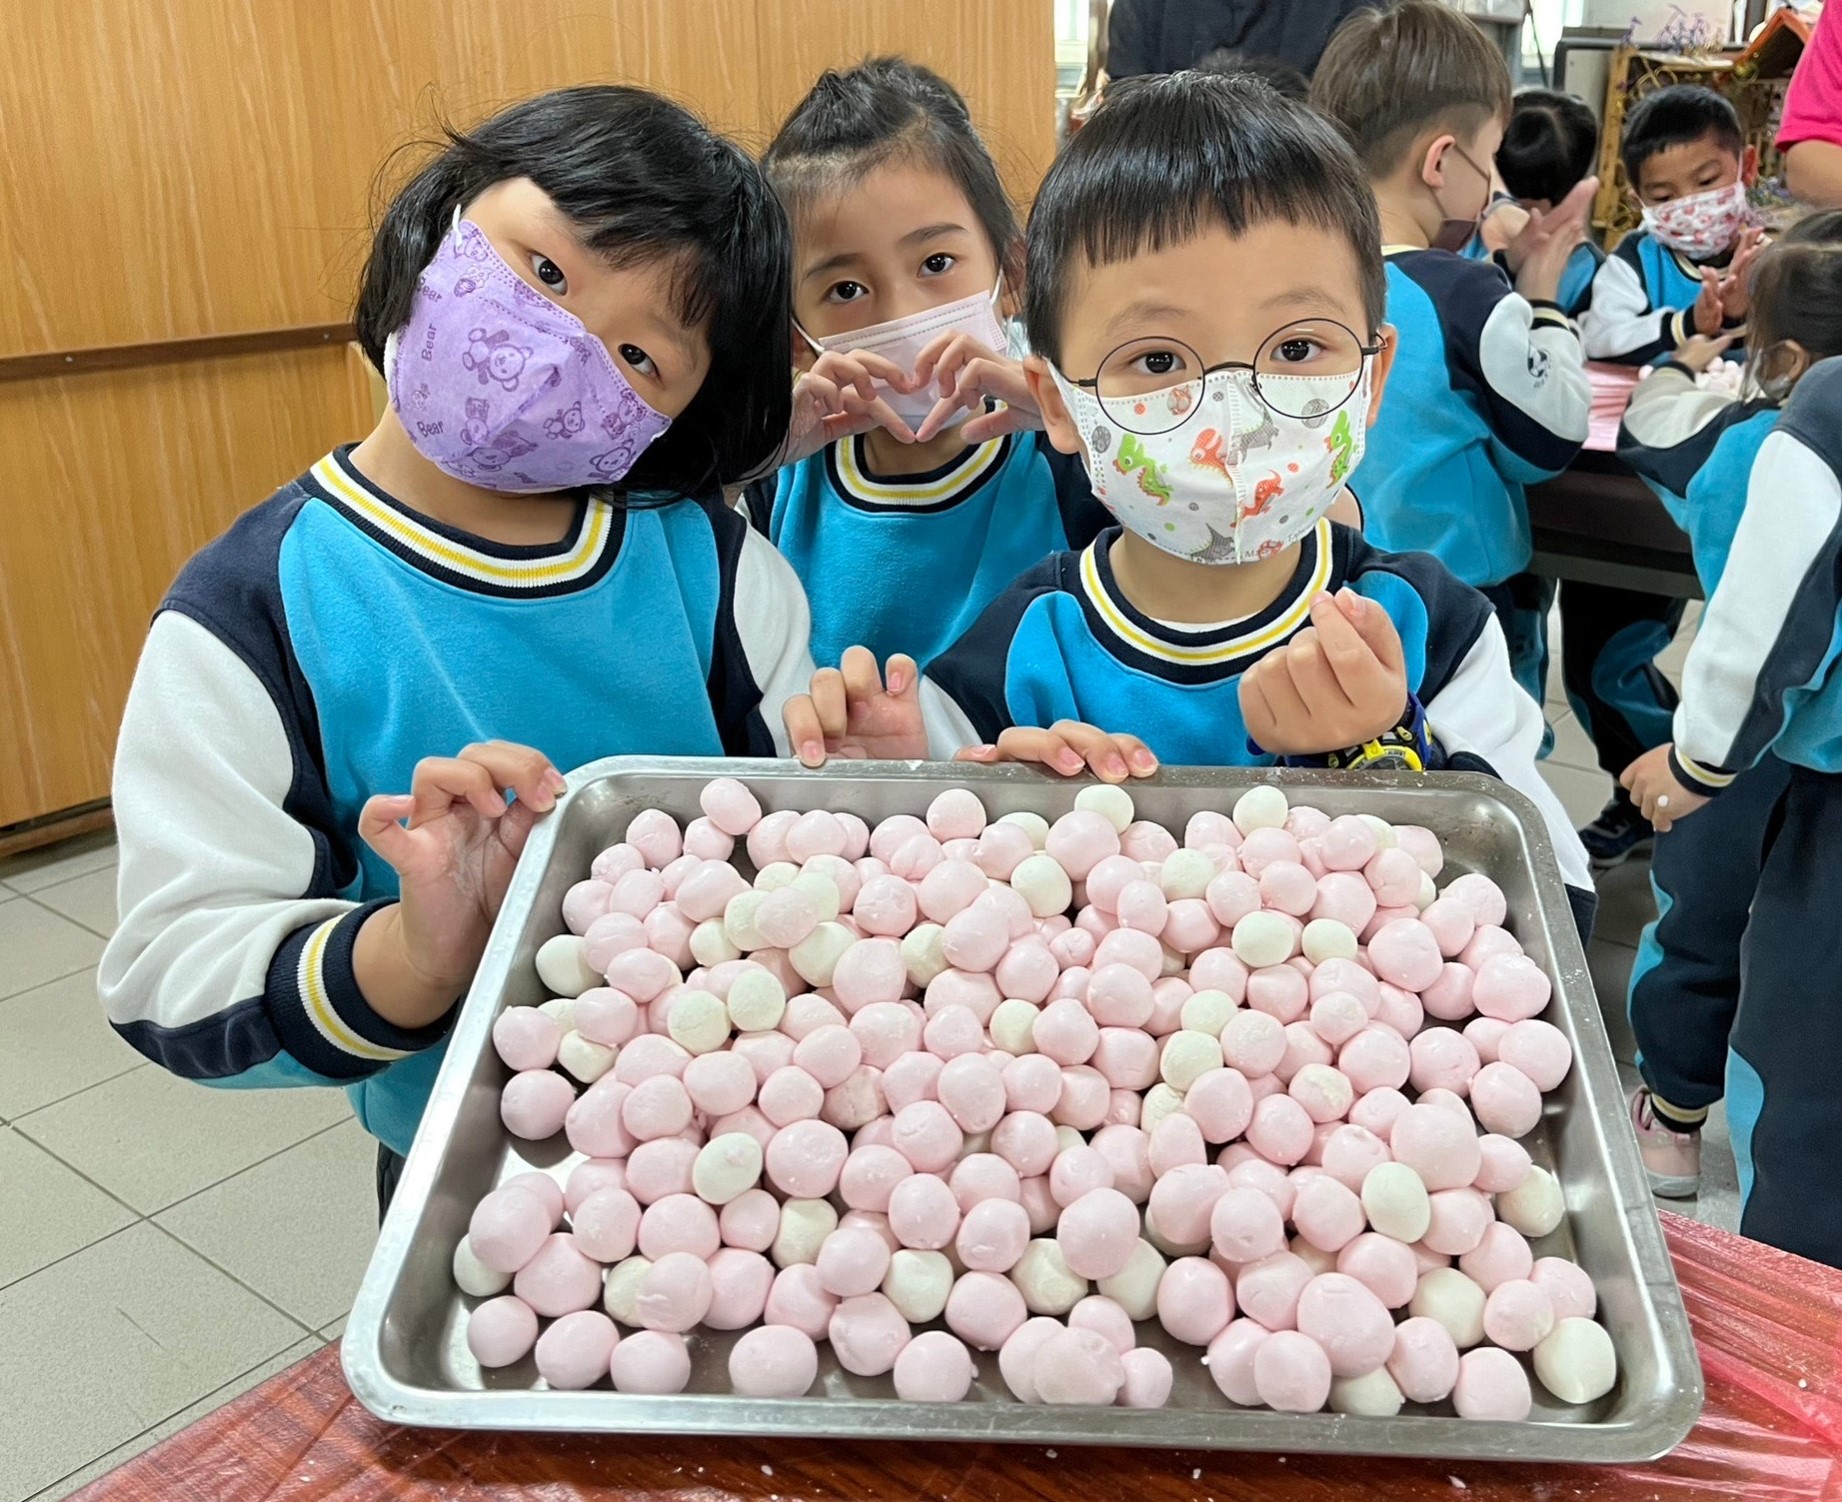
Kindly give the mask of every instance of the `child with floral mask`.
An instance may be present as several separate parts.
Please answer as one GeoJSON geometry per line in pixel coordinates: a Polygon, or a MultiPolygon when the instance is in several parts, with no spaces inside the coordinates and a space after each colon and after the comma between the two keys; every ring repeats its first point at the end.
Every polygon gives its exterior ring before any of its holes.
{"type": "Polygon", "coordinates": [[[1747,192],[1757,175],[1756,150],[1745,144],[1736,110],[1721,94],[1700,85],[1674,85],[1644,96],[1627,113],[1621,151],[1630,194],[1642,214],[1642,226],[1621,240],[1595,276],[1590,302],[1579,317],[1588,358],[1642,365],[1658,363],[1696,334],[1712,338],[1741,330],[1749,314],[1748,269],[1763,245],[1763,231],[1755,227],[1747,192]]]}
{"type": "Polygon", "coordinates": [[[1026,571],[922,677],[903,656],[882,664],[860,647],[788,705],[788,737],[809,765],[830,754],[1027,761],[1119,782],[1169,764],[1489,769],[1515,785],[1543,810],[1569,883],[1590,906],[1584,856],[1562,810],[1535,770],[1541,714],[1510,677],[1503,634],[1488,603],[1427,555],[1386,555],[1326,514],[1362,455],[1395,352],[1394,331],[1382,322],[1384,283],[1375,205],[1356,159],[1322,117],[1253,80],[1184,73],[1117,84],[1044,179],[1029,224],[1028,375],[1052,443],[1081,459],[1095,494],[1119,522],[1082,551],[1058,553],[1026,571]]]}
{"type": "Polygon", "coordinates": [[[1017,573],[1052,551],[1087,543],[1105,522],[1075,463],[1044,440],[1035,402],[1001,321],[1021,288],[1021,237],[998,174],[956,90],[932,72],[895,58],[823,75],[783,126],[764,158],[764,168],[788,209],[794,229],[795,418],[777,469],[749,487],[746,508],[801,576],[813,607],[813,650],[819,662],[833,662],[853,642],[927,661],[957,638],[1017,573]]]}
{"type": "Polygon", "coordinates": [[[217,1085],[344,1087],[379,1145],[379,1194],[386,1198],[429,1096],[457,1004],[466,991],[527,836],[565,789],[562,771],[611,753],[773,755],[785,696],[810,682],[805,600],[787,564],[725,503],[722,488],[768,460],[788,426],[787,221],[751,159],[679,106],[635,87],[578,87],[532,97],[444,140],[403,184],[379,223],[356,302],[357,338],[388,384],[389,405],[369,435],[336,448],[243,515],[187,565],[156,612],[128,700],[115,766],[114,806],[122,853],[121,920],[102,964],[101,999],[126,1039],[164,1068],[217,1085]]]}

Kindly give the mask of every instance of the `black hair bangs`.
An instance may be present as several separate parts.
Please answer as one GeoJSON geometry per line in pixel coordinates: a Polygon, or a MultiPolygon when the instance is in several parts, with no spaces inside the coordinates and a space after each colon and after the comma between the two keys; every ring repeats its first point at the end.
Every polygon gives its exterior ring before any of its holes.
{"type": "Polygon", "coordinates": [[[527,177],[550,197],[584,246],[617,268],[657,261],[668,264],[672,310],[686,326],[701,329],[710,348],[711,368],[698,394],[662,437],[647,449],[619,489],[626,494],[688,495],[747,474],[769,459],[783,440],[791,417],[790,238],[781,205],[749,157],[682,107],[643,89],[625,86],[583,86],[544,93],[510,107],[469,130],[447,129],[445,145],[397,192],[380,218],[353,315],[359,342],[379,370],[386,339],[407,321],[418,280],[459,211],[496,183],[527,177]]]}
{"type": "Polygon", "coordinates": [[[1627,177],[1635,191],[1643,164],[1664,150],[1712,136],[1719,146],[1738,155],[1744,151],[1745,141],[1738,114],[1731,102],[1719,93],[1702,85],[1675,84],[1649,94],[1634,104],[1626,114],[1620,152],[1627,177]]]}
{"type": "Polygon", "coordinates": [[[964,99],[952,85],[934,71],[898,57],[878,57],[847,70],[826,70],[787,118],[762,157],[762,167],[790,215],[797,221],[819,198],[854,187],[877,168],[893,163],[912,163],[938,172],[960,189],[984,231],[999,267],[1013,281],[1020,273],[1021,234],[1018,220],[993,158],[978,133],[964,99]]]}
{"type": "Polygon", "coordinates": [[[1110,88],[1102,105],[1051,167],[1038,194],[1028,227],[1025,320],[1032,348],[1059,364],[1062,322],[1074,262],[1101,267],[1183,243],[1216,224],[1239,236],[1255,225],[1275,221],[1318,227],[1345,237],[1356,255],[1362,304],[1372,331],[1384,319],[1386,296],[1378,213],[1368,180],[1352,151],[1328,120],[1254,78],[1186,73],[1125,79],[1110,88]]]}

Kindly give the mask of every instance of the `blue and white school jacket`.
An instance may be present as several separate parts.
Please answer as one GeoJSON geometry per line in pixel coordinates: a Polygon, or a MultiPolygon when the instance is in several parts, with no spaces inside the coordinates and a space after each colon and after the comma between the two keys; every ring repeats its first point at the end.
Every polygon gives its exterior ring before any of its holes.
{"type": "MultiPolygon", "coordinates": [[[[1626,235],[1600,265],[1592,281],[1590,296],[1576,313],[1587,358],[1608,362],[1641,365],[1659,362],[1693,336],[1692,308],[1702,289],[1701,265],[1724,265],[1725,256],[1700,264],[1663,244],[1644,228],[1626,235]]],[[[1744,320],[1725,325],[1733,329],[1744,320]]]]}
{"type": "Polygon", "coordinates": [[[1540,710],[1511,677],[1504,634],[1489,603],[1429,556],[1384,554],[1356,532],[1322,519],[1298,546],[1295,572],[1278,598],[1252,617],[1211,627],[1181,627],[1150,618],[1128,601],[1112,570],[1111,549],[1121,533],[1113,527],[1080,552],[1059,552],[1030,568],[984,612],[970,632],[932,663],[920,686],[931,756],[946,758],[965,745],[992,743],[1010,726],[1049,726],[1065,718],[1139,736],[1165,765],[1271,766],[1277,758],[1253,751],[1240,703],[1240,680],[1250,668],[1309,624],[1309,605],[1318,593],[1348,587],[1386,609],[1402,639],[1409,691],[1423,707],[1437,767],[1490,771],[1530,797],[1543,812],[1569,885],[1591,891],[1587,862],[1572,822],[1535,768],[1544,729],[1540,710]]]}
{"type": "Polygon", "coordinates": [[[398,1030],[370,1008],[353,977],[353,941],[366,918],[397,895],[396,875],[357,836],[358,812],[369,795],[408,791],[417,760],[492,738],[533,745],[563,770],[614,753],[776,755],[783,701],[811,677],[804,598],[788,565],[717,496],[638,510],[585,499],[563,541],[545,546],[498,546],[419,516],[367,481],[340,449],[250,511],[190,561],[156,611],[128,699],[114,769],[121,921],[100,965],[100,995],[113,1026],[135,1049],[172,1072],[213,1086],[344,1086],[363,1125],[396,1151],[407,1151],[438,1070],[452,1016],[419,1031],[398,1030]]]}
{"type": "Polygon", "coordinates": [[[1497,584],[1526,569],[1532,550],[1524,487],[1562,471],[1577,455],[1587,435],[1592,397],[1577,333],[1570,319],[1554,304],[1529,302],[1513,290],[1497,267],[1439,250],[1394,248],[1387,253],[1387,320],[1398,330],[1398,347],[1378,416],[1369,431],[1361,490],[1365,534],[1386,552],[1430,552],[1463,582],[1480,588],[1497,584]]]}
{"type": "Polygon", "coordinates": [[[1616,453],[1648,484],[1689,538],[1695,566],[1705,594],[1712,596],[1720,580],[1745,505],[1752,470],[1764,441],[1778,424],[1780,404],[1761,396],[1743,400],[1700,389],[1691,370],[1667,360],[1633,390],[1621,423],[1616,453]]]}
{"type": "Polygon", "coordinates": [[[1820,362],[1803,375],[1756,453],[1748,478],[1745,503],[1718,584],[1708,602],[1686,665],[1681,703],[1676,714],[1672,769],[1685,786],[1712,796],[1770,751],[1785,762],[1826,774],[1842,774],[1842,676],[1835,670],[1842,651],[1842,356],[1820,362]]]}
{"type": "Polygon", "coordinates": [[[890,480],[872,472],[863,436],[842,440],[751,486],[746,498],[751,517],[789,561],[804,586],[813,614],[812,653],[819,664],[835,665],[849,646],[866,645],[881,662],[894,652],[907,653],[923,666],[958,638],[1016,575],[1052,552],[1087,544],[1111,519],[1093,495],[1078,456],[1058,454],[1040,432],[1009,434],[968,448],[947,464],[926,474],[890,480]]]}

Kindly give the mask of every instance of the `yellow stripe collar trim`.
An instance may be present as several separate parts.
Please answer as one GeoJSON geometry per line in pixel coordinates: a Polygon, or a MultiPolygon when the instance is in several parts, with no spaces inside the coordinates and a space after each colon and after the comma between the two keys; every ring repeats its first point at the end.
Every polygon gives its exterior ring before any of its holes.
{"type": "Polygon", "coordinates": [[[612,507],[602,499],[591,500],[577,540],[567,554],[516,560],[499,558],[459,544],[409,517],[354,482],[330,454],[312,467],[313,479],[344,506],[399,543],[453,573],[481,582],[505,586],[535,587],[567,582],[587,572],[597,562],[611,535],[612,507]]]}
{"type": "Polygon", "coordinates": [[[1260,629],[1219,642],[1188,648],[1151,634],[1135,623],[1108,594],[1097,564],[1096,550],[1106,538],[1089,545],[1081,557],[1081,576],[1086,595],[1103,620],[1125,643],[1148,656],[1184,665],[1212,665],[1261,652],[1285,640],[1309,619],[1310,602],[1328,586],[1331,574],[1332,542],[1330,521],[1320,518],[1312,534],[1317,557],[1308,582],[1279,617],[1260,629]]]}
{"type": "Polygon", "coordinates": [[[879,480],[869,475],[858,461],[858,437],[841,440],[836,447],[838,475],[844,488],[853,498],[872,503],[917,505],[941,502],[979,483],[999,461],[1005,449],[1005,438],[991,439],[971,450],[944,476],[925,482],[879,480]]]}

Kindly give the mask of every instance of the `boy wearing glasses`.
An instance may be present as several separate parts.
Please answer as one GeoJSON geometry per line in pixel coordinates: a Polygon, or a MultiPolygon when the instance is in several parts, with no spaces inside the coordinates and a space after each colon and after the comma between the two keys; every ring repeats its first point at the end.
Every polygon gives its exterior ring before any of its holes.
{"type": "Polygon", "coordinates": [[[1502,57],[1471,20],[1434,0],[1409,0],[1393,9],[1358,13],[1335,34],[1314,78],[1310,102],[1339,125],[1366,166],[1377,202],[1387,281],[1387,318],[1399,333],[1389,406],[1371,434],[1362,492],[1366,535],[1389,551],[1427,551],[1490,599],[1508,636],[1512,668],[1538,705],[1545,698],[1545,614],[1552,587],[1525,573],[1532,553],[1524,486],[1558,473],[1574,459],[1587,435],[1591,398],[1578,331],[1556,301],[1567,261],[1584,236],[1584,213],[1596,183],[1590,178],[1545,216],[1535,213],[1513,252],[1520,262],[1513,289],[1497,266],[1458,256],[1492,198],[1491,167],[1511,108],[1510,82],[1502,57]]]}
{"type": "Polygon", "coordinates": [[[1328,122],[1256,81],[1185,73],[1121,82],[1058,159],[1039,191],[1028,229],[1028,374],[1051,444],[1082,459],[1095,493],[1119,522],[1083,551],[1055,554],[1023,574],[920,679],[911,660],[853,648],[786,709],[791,745],[812,766],[828,755],[1026,760],[1119,782],[1160,764],[1442,767],[1492,771],[1536,801],[1549,825],[1577,911],[1591,913],[1584,851],[1535,766],[1542,716],[1511,679],[1503,634],[1488,603],[1430,556],[1384,554],[1327,515],[1359,461],[1394,358],[1375,205],[1356,160],[1328,122]]]}

